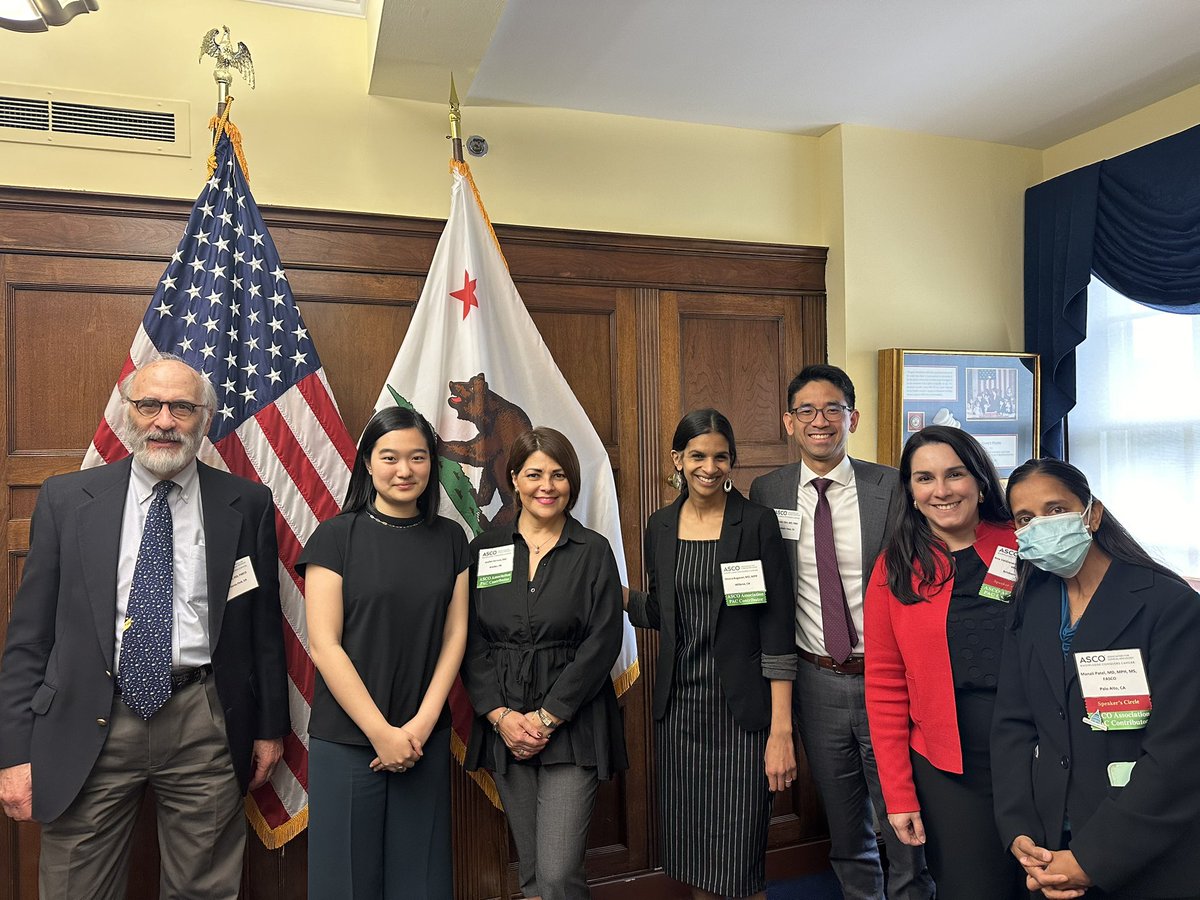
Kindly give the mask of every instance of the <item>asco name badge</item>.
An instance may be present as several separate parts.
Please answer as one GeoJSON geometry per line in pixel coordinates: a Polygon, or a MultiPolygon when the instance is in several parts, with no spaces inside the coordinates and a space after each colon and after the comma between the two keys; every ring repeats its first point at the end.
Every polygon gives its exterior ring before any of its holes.
{"type": "Polygon", "coordinates": [[[515,554],[515,549],[513,545],[497,547],[481,550],[478,557],[476,587],[481,589],[512,582],[515,554]]]}
{"type": "Polygon", "coordinates": [[[1074,654],[1087,716],[1083,721],[1096,731],[1137,730],[1145,727],[1151,714],[1152,704],[1140,648],[1121,650],[1107,650],[1078,652],[1074,654]]]}
{"type": "Polygon", "coordinates": [[[735,606],[767,603],[765,582],[761,560],[753,560],[720,564],[726,605],[735,606]]]}
{"type": "Polygon", "coordinates": [[[1016,550],[1006,547],[998,547],[992,561],[979,592],[980,596],[1004,602],[1010,602],[1017,575],[1017,567],[1018,555],[1016,550]]]}

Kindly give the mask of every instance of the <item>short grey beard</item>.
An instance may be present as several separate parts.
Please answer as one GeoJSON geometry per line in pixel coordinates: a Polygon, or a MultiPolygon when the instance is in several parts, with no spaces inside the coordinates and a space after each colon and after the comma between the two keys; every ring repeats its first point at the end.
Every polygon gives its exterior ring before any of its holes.
{"type": "Polygon", "coordinates": [[[160,436],[166,433],[156,429],[145,432],[138,432],[127,419],[123,437],[125,441],[130,447],[135,460],[151,473],[161,478],[173,476],[189,464],[196,457],[204,435],[198,430],[190,435],[178,431],[174,432],[179,438],[177,449],[167,450],[154,450],[148,447],[148,440],[153,436],[160,436]]]}

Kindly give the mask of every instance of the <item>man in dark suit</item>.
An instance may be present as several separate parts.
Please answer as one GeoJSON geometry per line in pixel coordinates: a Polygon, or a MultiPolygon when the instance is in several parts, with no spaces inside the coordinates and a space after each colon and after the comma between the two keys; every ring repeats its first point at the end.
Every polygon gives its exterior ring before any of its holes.
{"type": "Polygon", "coordinates": [[[903,846],[887,823],[865,709],[862,607],[866,580],[883,543],[889,507],[898,488],[896,469],[848,458],[847,443],[858,422],[853,383],[841,368],[814,364],[803,369],[788,386],[783,424],[800,449],[801,460],[759,477],[752,483],[750,499],[777,510],[783,535],[795,555],[796,639],[799,658],[793,709],[811,771],[825,805],[831,836],[831,862],[847,900],[877,900],[884,897],[884,878],[871,809],[882,823],[888,855],[887,897],[896,900],[927,900],[935,894],[921,849],[903,846]]]}
{"type": "Polygon", "coordinates": [[[106,466],[54,477],[44,483],[31,522],[30,549],[14,604],[0,675],[0,801],[7,816],[42,821],[40,881],[41,897],[124,897],[134,821],[146,786],[153,787],[157,806],[163,897],[234,898],[238,895],[246,833],[241,801],[246,790],[264,783],[280,757],[289,719],[279,600],[273,504],[269,489],[197,462],[196,455],[215,409],[215,393],[205,377],[176,358],[149,363],[121,383],[125,419],[121,434],[133,456],[106,466]]]}

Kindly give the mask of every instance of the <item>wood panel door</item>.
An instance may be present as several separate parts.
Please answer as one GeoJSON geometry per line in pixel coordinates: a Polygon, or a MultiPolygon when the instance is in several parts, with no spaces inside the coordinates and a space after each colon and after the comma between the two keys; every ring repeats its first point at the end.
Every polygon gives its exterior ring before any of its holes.
{"type": "MultiPolygon", "coordinates": [[[[824,358],[824,249],[496,226],[512,273],[545,342],[605,444],[616,480],[627,566],[632,584],[642,584],[641,533],[647,516],[671,497],[665,483],[670,432],[683,409],[712,404],[729,413],[739,438],[738,484],[746,488],[754,474],[794,458],[781,429],[782,391],[796,368],[824,358]]],[[[5,633],[28,542],[29,516],[44,478],[78,468],[147,303],[187,219],[188,205],[181,202],[0,188],[0,376],[3,380],[0,426],[6,439],[0,458],[0,516],[7,538],[0,595],[0,641],[5,633]]],[[[355,437],[362,430],[407,329],[443,222],[417,219],[264,208],[263,212],[347,426],[355,437]]],[[[632,768],[601,788],[589,837],[588,872],[604,897],[662,897],[677,891],[655,872],[658,862],[651,716],[647,699],[654,675],[655,633],[638,633],[642,676],[621,699],[632,768]]],[[[456,896],[462,900],[507,896],[515,892],[515,859],[502,816],[462,771],[452,767],[456,896]]],[[[810,784],[800,778],[792,795],[779,798],[771,838],[774,874],[790,875],[823,863],[823,822],[810,784]]],[[[250,838],[242,893],[245,898],[305,898],[307,843],[304,834],[272,853],[250,838]]],[[[0,900],[36,898],[38,827],[0,819],[0,900]]],[[[152,807],[147,802],[137,825],[129,897],[157,897],[157,849],[152,807]]]]}

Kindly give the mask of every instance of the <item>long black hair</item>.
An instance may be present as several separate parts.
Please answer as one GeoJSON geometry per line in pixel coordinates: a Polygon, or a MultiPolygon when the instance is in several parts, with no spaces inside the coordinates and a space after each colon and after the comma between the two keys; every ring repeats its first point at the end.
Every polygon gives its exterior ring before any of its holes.
{"type": "Polygon", "coordinates": [[[889,590],[901,603],[910,604],[929,599],[923,595],[954,577],[954,561],[947,545],[934,534],[925,516],[915,507],[911,484],[913,455],[922,447],[932,444],[946,444],[958,457],[976,482],[982,495],[979,505],[980,519],[996,524],[1008,524],[1011,519],[996,467],[987,453],[974,437],[958,428],[931,425],[914,434],[905,445],[899,465],[900,490],[894,495],[889,517],[890,521],[884,552],[889,590]],[[945,578],[938,579],[938,560],[944,563],[945,578]],[[920,586],[920,592],[913,587],[914,574],[920,586]]]}
{"type": "MultiPolygon", "coordinates": [[[[714,408],[704,408],[689,412],[681,418],[675,430],[671,445],[674,452],[682,453],[691,440],[704,434],[715,433],[722,435],[728,442],[731,466],[736,465],[737,454],[733,429],[727,417],[714,408]]],[[[682,495],[686,496],[688,492],[686,480],[682,478],[680,490],[682,495]]]]}
{"type": "MultiPolygon", "coordinates": [[[[1187,583],[1178,573],[1155,561],[1104,505],[1100,522],[1092,537],[1094,544],[1111,559],[1147,568],[1175,581],[1187,583]]],[[[1012,489],[1033,475],[1043,475],[1055,479],[1086,508],[1094,498],[1085,475],[1077,468],[1069,463],[1053,458],[1038,458],[1028,460],[1012,472],[1007,485],[1007,496],[1011,497],[1012,489]]],[[[1018,565],[1018,580],[1013,597],[1019,601],[1032,574],[1038,570],[1030,563],[1022,559],[1018,565]]]]}
{"type": "Polygon", "coordinates": [[[385,434],[398,430],[417,428],[424,437],[431,464],[430,476],[425,489],[417,500],[418,513],[428,524],[437,517],[440,498],[440,485],[438,475],[438,458],[436,452],[436,435],[430,423],[416,410],[400,407],[388,407],[378,411],[367,424],[360,438],[342,511],[344,513],[361,511],[374,501],[376,493],[367,465],[374,447],[385,434]]]}

